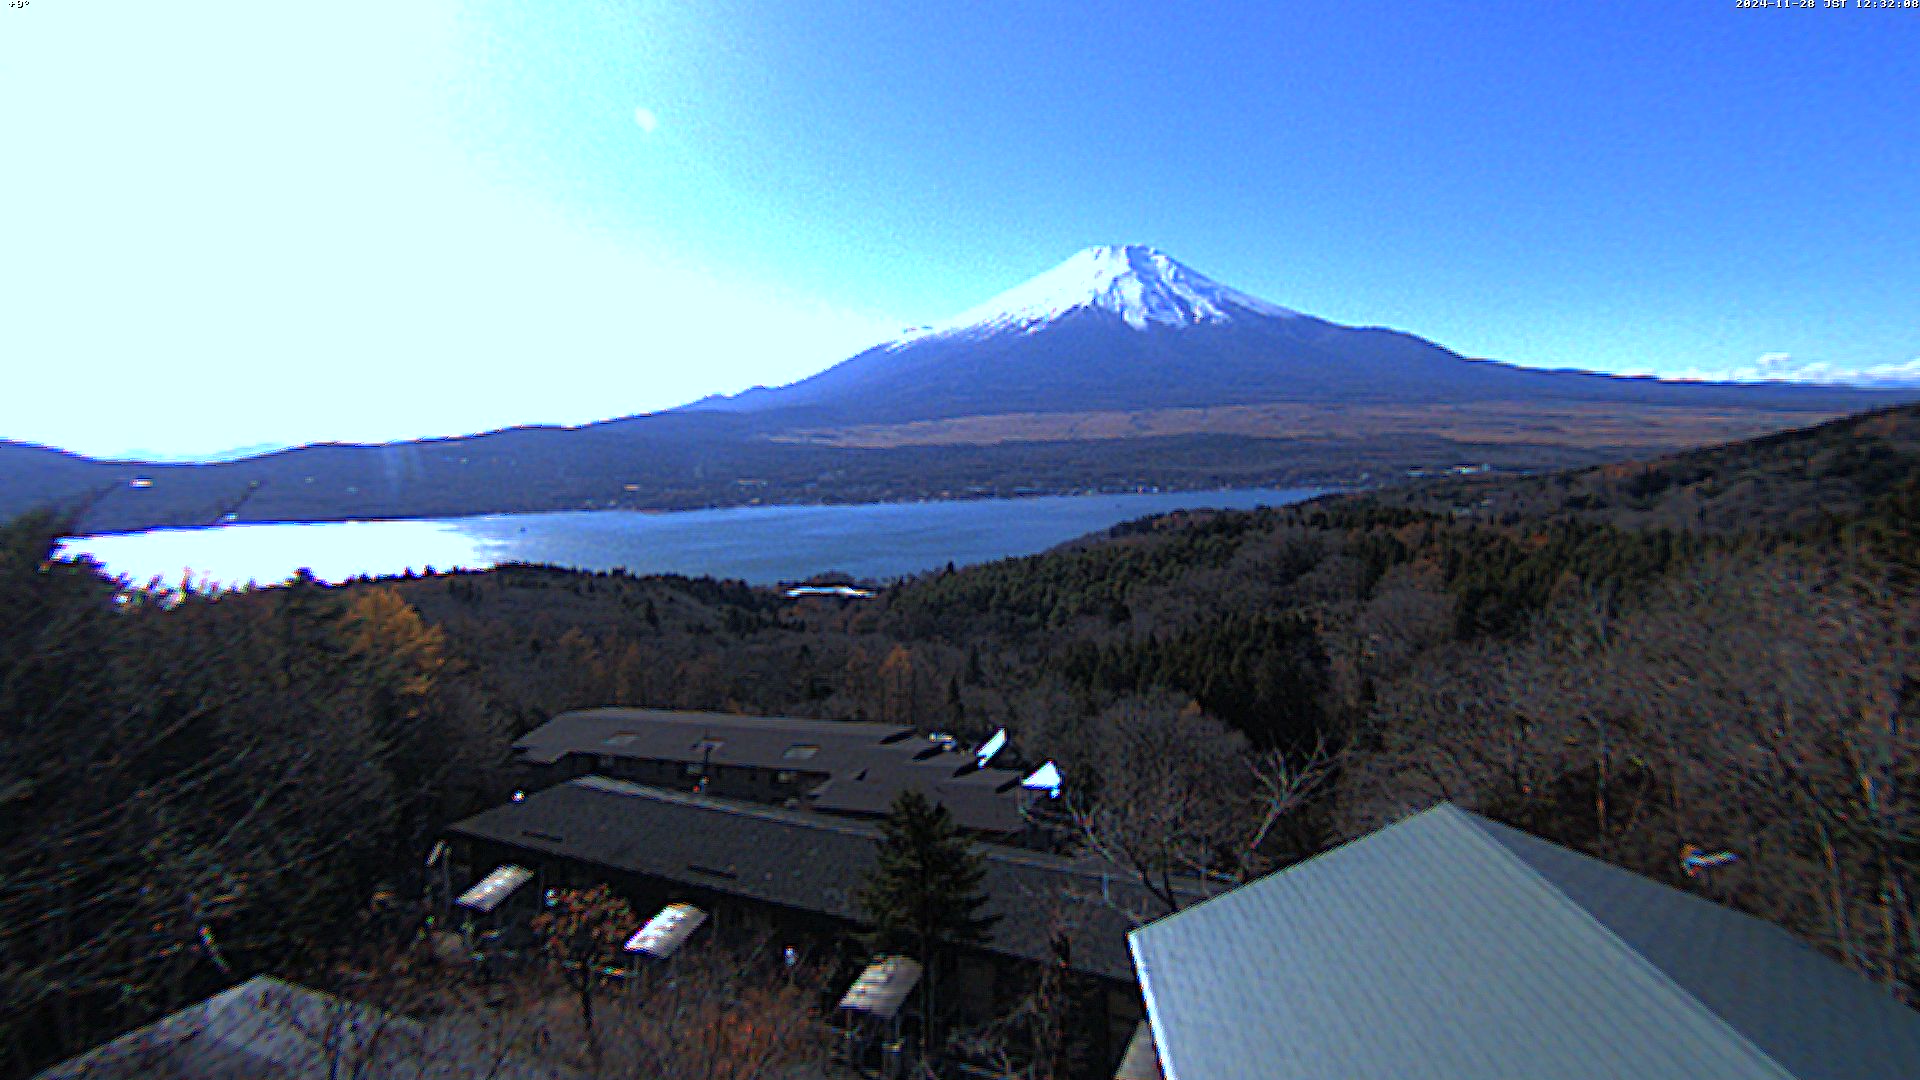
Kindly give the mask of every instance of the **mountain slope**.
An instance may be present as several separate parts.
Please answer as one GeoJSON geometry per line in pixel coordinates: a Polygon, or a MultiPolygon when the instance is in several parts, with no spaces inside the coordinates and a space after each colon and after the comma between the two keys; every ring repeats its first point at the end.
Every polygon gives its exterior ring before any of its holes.
{"type": "Polygon", "coordinates": [[[875,347],[813,377],[776,389],[759,388],[731,398],[705,399],[688,410],[755,414],[767,428],[908,422],[993,414],[1189,408],[1266,403],[1325,404],[1426,404],[1515,400],[1711,407],[1858,410],[1897,399],[1884,393],[1853,388],[1685,383],[1525,368],[1467,358],[1417,336],[1388,329],[1350,327],[1307,316],[1220,285],[1151,247],[1092,248],[950,321],[875,347]]]}
{"type": "Polygon", "coordinates": [[[1908,405],[1854,415],[1808,428],[1643,460],[1618,461],[1581,470],[1492,479],[1481,477],[1436,479],[1372,495],[1379,504],[1438,512],[1470,520],[1573,520],[1642,528],[1664,528],[1724,533],[1815,529],[1870,514],[1896,500],[1920,495],[1920,406],[1908,405]]]}

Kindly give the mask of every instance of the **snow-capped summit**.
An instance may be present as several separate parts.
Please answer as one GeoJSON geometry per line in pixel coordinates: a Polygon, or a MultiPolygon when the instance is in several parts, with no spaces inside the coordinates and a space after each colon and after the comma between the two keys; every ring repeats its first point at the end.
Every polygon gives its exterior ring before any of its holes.
{"type": "Polygon", "coordinates": [[[1237,314],[1295,318],[1297,313],[1227,287],[1187,267],[1156,248],[1142,245],[1092,247],[1081,251],[1054,268],[947,321],[903,336],[893,344],[900,345],[930,337],[970,337],[1007,332],[1031,333],[1077,310],[1103,311],[1118,316],[1136,330],[1146,330],[1150,325],[1183,326],[1232,321],[1237,314]]]}

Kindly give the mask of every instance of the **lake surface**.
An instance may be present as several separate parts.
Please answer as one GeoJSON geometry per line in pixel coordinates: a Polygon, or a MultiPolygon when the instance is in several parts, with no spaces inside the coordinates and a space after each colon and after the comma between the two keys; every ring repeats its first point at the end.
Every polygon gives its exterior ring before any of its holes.
{"type": "Polygon", "coordinates": [[[64,553],[88,553],[112,572],[142,583],[156,576],[176,584],[184,573],[225,585],[281,582],[303,567],[334,583],[360,575],[387,576],[430,567],[483,569],[505,562],[543,563],[595,571],[623,568],[635,574],[664,573],[743,579],[760,585],[799,580],[834,570],[878,581],[943,567],[1035,553],[1119,523],[1176,509],[1280,507],[1324,493],[1306,488],[1169,493],[1062,496],[857,505],[745,507],[684,512],[576,511],[388,521],[239,525],[74,538],[63,545],[64,553]]]}

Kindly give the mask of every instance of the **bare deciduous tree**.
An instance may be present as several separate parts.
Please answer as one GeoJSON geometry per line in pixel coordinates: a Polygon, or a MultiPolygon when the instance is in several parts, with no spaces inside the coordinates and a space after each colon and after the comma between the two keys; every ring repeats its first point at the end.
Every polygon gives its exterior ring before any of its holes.
{"type": "MultiPolygon", "coordinates": [[[[1278,824],[1301,809],[1328,778],[1332,759],[1323,742],[1304,757],[1289,758],[1278,751],[1255,756],[1244,738],[1192,706],[1173,708],[1170,702],[1128,700],[1102,713],[1089,726],[1099,737],[1072,770],[1083,787],[1074,793],[1071,811],[1087,848],[1117,867],[1146,889],[1160,908],[1155,915],[1177,911],[1206,887],[1198,882],[1238,883],[1269,864],[1263,853],[1278,824]]],[[[1149,913],[1133,912],[1142,921],[1149,913]]]]}
{"type": "Polygon", "coordinates": [[[1694,887],[1800,932],[1851,965],[1905,994],[1920,990],[1920,925],[1914,889],[1920,866],[1919,603],[1910,585],[1806,552],[1764,556],[1710,555],[1639,596],[1622,601],[1574,588],[1562,594],[1525,639],[1438,649],[1386,690],[1344,761],[1340,801],[1345,831],[1359,832],[1437,799],[1454,799],[1663,880],[1694,887]],[[1680,859],[1684,845],[1737,854],[1733,867],[1687,878],[1680,859]]]}

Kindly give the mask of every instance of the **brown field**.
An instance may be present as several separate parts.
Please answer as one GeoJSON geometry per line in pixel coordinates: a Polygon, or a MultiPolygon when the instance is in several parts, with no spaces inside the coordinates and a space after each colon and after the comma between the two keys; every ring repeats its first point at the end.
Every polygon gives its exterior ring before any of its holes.
{"type": "Polygon", "coordinates": [[[1319,440],[1421,435],[1477,444],[1661,449],[1722,443],[1819,423],[1842,414],[1820,410],[1745,410],[1717,407],[1589,405],[1505,401],[1431,406],[1304,405],[1280,404],[1168,409],[1132,412],[1016,413],[908,423],[794,431],[775,437],[776,441],[848,448],[885,449],[898,447],[1104,440],[1199,434],[1319,440]]]}

